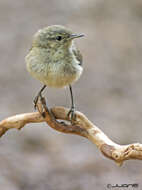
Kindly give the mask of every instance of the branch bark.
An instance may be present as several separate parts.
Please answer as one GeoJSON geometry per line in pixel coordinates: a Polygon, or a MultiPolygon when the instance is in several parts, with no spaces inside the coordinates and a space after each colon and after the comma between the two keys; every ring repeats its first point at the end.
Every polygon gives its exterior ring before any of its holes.
{"type": "Polygon", "coordinates": [[[5,134],[8,130],[14,128],[19,129],[23,128],[26,124],[33,123],[37,123],[46,122],[49,126],[58,131],[65,133],[69,133],[79,135],[84,137],[93,142],[106,157],[115,161],[118,165],[122,165],[123,161],[131,159],[137,159],[142,160],[142,144],[137,143],[126,145],[121,145],[117,144],[110,139],[95,125],[90,121],[88,119],[85,115],[80,112],[76,111],[76,121],[71,124],[69,121],[69,118],[67,118],[68,109],[63,107],[54,107],[50,109],[50,113],[46,107],[43,108],[40,104],[38,107],[39,111],[40,112],[38,112],[19,114],[5,119],[0,122],[0,137],[5,134]],[[64,120],[64,122],[58,121],[60,120],[64,120]],[[43,114],[44,112],[44,116],[43,118],[43,114]]]}

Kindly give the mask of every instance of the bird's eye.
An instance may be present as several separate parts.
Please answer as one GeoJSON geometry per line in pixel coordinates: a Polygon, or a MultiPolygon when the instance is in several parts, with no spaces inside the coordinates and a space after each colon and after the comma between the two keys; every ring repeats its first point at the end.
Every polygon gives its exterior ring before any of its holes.
{"type": "Polygon", "coordinates": [[[61,41],[62,40],[62,36],[58,36],[57,35],[56,40],[61,41]]]}

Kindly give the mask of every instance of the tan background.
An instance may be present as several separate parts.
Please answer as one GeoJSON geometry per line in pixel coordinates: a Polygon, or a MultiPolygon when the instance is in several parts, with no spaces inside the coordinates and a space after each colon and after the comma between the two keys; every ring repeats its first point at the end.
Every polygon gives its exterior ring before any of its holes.
{"type": "MultiPolygon", "coordinates": [[[[138,0],[74,0],[14,0],[0,0],[0,63],[1,67],[0,72],[0,119],[19,113],[34,111],[32,102],[33,98],[41,86],[39,82],[30,77],[26,70],[24,58],[28,51],[31,45],[31,37],[38,29],[51,24],[61,24],[67,26],[77,33],[85,33],[86,37],[76,41],[84,56],[84,72],[81,78],[74,86],[74,92],[77,109],[86,114],[90,120],[97,124],[107,135],[116,142],[123,144],[135,142],[142,142],[142,66],[141,62],[142,58],[142,1],[138,0]]],[[[120,168],[112,161],[104,158],[94,145],[82,137],[63,134],[57,132],[51,129],[44,124],[31,124],[20,131],[12,130],[10,131],[0,139],[0,190],[95,190],[107,189],[107,184],[138,183],[140,187],[136,189],[142,189],[142,161],[128,161],[120,168]]],[[[68,89],[54,90],[56,89],[47,89],[45,94],[48,98],[48,102],[49,106],[57,105],[70,106],[70,98],[68,89]]]]}

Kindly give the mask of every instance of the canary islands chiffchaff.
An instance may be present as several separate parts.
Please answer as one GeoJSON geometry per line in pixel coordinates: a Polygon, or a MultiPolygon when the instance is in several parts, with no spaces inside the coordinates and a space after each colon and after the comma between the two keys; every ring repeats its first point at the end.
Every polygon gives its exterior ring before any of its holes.
{"type": "Polygon", "coordinates": [[[77,48],[74,43],[74,39],[77,38],[85,36],[82,34],[75,34],[71,31],[63,26],[57,25],[52,25],[39,30],[34,36],[33,39],[32,46],[28,54],[25,59],[27,65],[27,69],[32,76],[37,79],[44,85],[40,91],[39,92],[34,101],[36,107],[37,102],[39,97],[41,97],[42,92],[46,87],[47,86],[51,87],[60,88],[67,86],[69,86],[70,91],[71,95],[71,104],[72,102],[71,108],[68,114],[68,117],[71,113],[71,118],[72,120],[75,115],[74,114],[74,109],[75,109],[74,105],[72,89],[71,84],[78,80],[79,79],[81,75],[83,70],[82,63],[82,56],[80,52],[77,48]]]}

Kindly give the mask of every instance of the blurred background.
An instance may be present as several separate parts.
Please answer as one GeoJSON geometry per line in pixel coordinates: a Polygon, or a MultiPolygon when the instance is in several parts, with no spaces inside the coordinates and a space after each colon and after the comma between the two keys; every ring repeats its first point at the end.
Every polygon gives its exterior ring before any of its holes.
{"type": "MultiPolygon", "coordinates": [[[[68,27],[77,33],[85,33],[85,38],[76,40],[78,46],[83,54],[84,60],[84,72],[80,80],[73,86],[76,106],[78,110],[82,112],[114,141],[121,144],[137,142],[141,142],[142,132],[142,66],[141,62],[142,58],[142,1],[135,0],[78,0],[74,1],[70,0],[25,0],[21,1],[17,0],[0,0],[0,91],[1,95],[0,102],[1,107],[0,112],[0,119],[20,113],[33,111],[33,99],[41,86],[40,82],[32,78],[27,71],[24,58],[30,48],[33,34],[40,28],[54,24],[60,24],[68,27]]],[[[60,133],[48,127],[45,123],[40,124],[29,124],[20,131],[14,130],[9,130],[0,140],[0,190],[94,190],[107,189],[107,184],[139,183],[139,188],[136,189],[142,189],[142,165],[141,161],[132,160],[125,162],[123,166],[119,167],[112,161],[104,157],[98,150],[96,146],[83,137],[76,136],[60,133]]],[[[68,89],[47,89],[44,94],[48,99],[48,106],[70,106],[70,95],[68,89]]]]}

